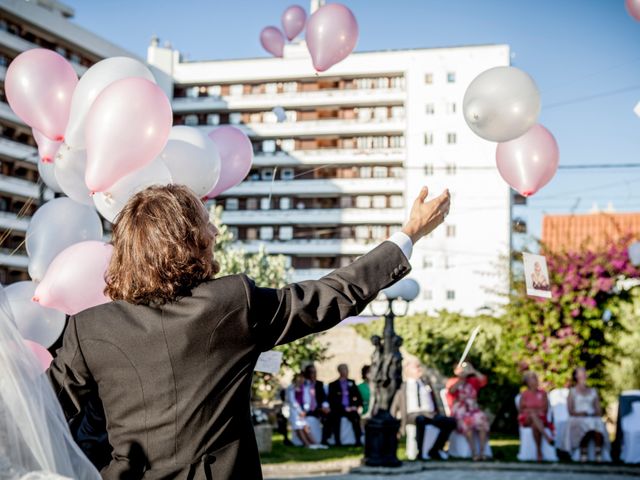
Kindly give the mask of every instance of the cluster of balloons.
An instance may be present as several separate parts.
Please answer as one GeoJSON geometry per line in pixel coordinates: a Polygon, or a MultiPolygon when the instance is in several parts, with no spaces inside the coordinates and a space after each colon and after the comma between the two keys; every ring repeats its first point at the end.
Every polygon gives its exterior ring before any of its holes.
{"type": "MultiPolygon", "coordinates": [[[[222,126],[208,133],[194,127],[174,126],[170,102],[147,67],[135,59],[120,57],[106,59],[90,67],[79,81],[71,64],[56,52],[44,49],[33,49],[22,53],[8,67],[5,84],[8,103],[16,114],[32,129],[39,155],[38,169],[43,180],[53,191],[67,195],[49,201],[40,207],[30,220],[26,235],[26,247],[29,258],[28,272],[32,280],[7,286],[6,292],[19,330],[25,339],[47,349],[60,336],[65,324],[65,314],[72,315],[85,309],[110,301],[104,294],[106,270],[112,254],[112,247],[104,242],[101,216],[112,223],[130,197],[147,186],[177,183],[186,185],[202,198],[212,198],[242,181],[250,169],[253,157],[252,145],[244,132],[232,126],[222,126]]],[[[40,359],[43,354],[30,347],[40,359]]]]}
{"type": "Polygon", "coordinates": [[[531,77],[523,71],[511,66],[500,66],[484,71],[473,80],[465,93],[463,101],[463,112],[466,123],[481,138],[498,143],[496,151],[496,162],[499,173],[510,186],[525,197],[531,196],[547,184],[555,175],[559,162],[559,149],[554,136],[543,126],[537,123],[541,107],[539,90],[531,77]]]}
{"type": "Polygon", "coordinates": [[[274,26],[267,26],[260,33],[260,43],[266,51],[277,57],[282,57],[285,43],[285,38],[290,41],[299,35],[306,27],[305,40],[315,69],[319,72],[323,72],[346,58],[354,49],[358,39],[359,31],[357,21],[351,10],[342,4],[332,3],[320,7],[312,14],[307,22],[305,9],[298,5],[294,5],[287,8],[282,15],[281,20],[283,31],[274,26]]]}

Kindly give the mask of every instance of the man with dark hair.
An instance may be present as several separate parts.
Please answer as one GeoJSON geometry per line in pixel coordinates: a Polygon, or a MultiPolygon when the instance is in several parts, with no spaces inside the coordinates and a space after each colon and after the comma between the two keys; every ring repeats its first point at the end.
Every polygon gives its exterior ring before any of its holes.
{"type": "Polygon", "coordinates": [[[355,446],[361,446],[361,433],[360,416],[358,412],[358,408],[363,406],[362,398],[359,390],[356,384],[353,380],[348,378],[348,366],[341,363],[338,367],[339,378],[333,382],[329,384],[330,421],[335,440],[335,446],[341,446],[341,420],[343,416],[351,422],[355,438],[355,446]]]}
{"type": "Polygon", "coordinates": [[[331,433],[331,429],[329,419],[330,408],[324,384],[322,381],[317,380],[317,371],[314,365],[310,364],[305,367],[304,372],[305,380],[312,393],[314,400],[315,400],[314,407],[307,415],[318,418],[322,425],[322,443],[326,444],[331,433]]]}

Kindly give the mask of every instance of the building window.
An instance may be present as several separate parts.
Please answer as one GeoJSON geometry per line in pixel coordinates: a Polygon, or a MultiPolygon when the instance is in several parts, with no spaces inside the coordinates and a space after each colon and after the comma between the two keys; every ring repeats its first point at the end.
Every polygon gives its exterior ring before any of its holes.
{"type": "Polygon", "coordinates": [[[427,103],[425,109],[425,113],[428,115],[433,115],[435,112],[435,107],[434,103],[427,103]]]}
{"type": "Polygon", "coordinates": [[[220,116],[221,115],[213,113],[215,114],[208,114],[206,118],[207,125],[219,125],[220,121],[220,116]]]}
{"type": "Polygon", "coordinates": [[[446,228],[446,236],[451,238],[456,236],[456,226],[454,225],[447,225],[446,228]]]}
{"type": "Polygon", "coordinates": [[[71,53],[69,58],[70,62],[78,64],[82,63],[81,62],[81,57],[76,53],[71,53]]]}
{"type": "Polygon", "coordinates": [[[387,201],[386,200],[386,196],[382,195],[375,195],[377,196],[373,196],[372,201],[373,208],[380,208],[378,209],[386,208],[387,201]]]}
{"type": "Polygon", "coordinates": [[[198,117],[196,114],[189,114],[191,115],[186,115],[184,118],[184,124],[188,126],[196,126],[199,124],[198,117]]]}
{"type": "Polygon", "coordinates": [[[348,196],[343,196],[339,198],[339,204],[340,208],[350,208],[353,206],[352,197],[348,196]]]}
{"type": "Polygon", "coordinates": [[[270,94],[276,94],[277,92],[277,87],[278,87],[277,83],[270,82],[272,83],[266,83],[265,86],[265,93],[270,94]]]}
{"type": "Polygon", "coordinates": [[[447,133],[447,144],[456,144],[457,142],[457,134],[455,133],[447,133]]]}
{"type": "Polygon", "coordinates": [[[258,202],[257,203],[257,198],[247,198],[246,203],[246,209],[249,210],[257,210],[258,202]]]}
{"type": "Polygon", "coordinates": [[[379,121],[383,121],[388,119],[388,108],[386,107],[376,107],[374,113],[374,115],[375,119],[379,121]]]}
{"type": "Polygon", "coordinates": [[[229,114],[229,123],[233,125],[238,125],[242,123],[242,113],[238,112],[234,112],[229,114]]]}
{"type": "Polygon", "coordinates": [[[423,290],[423,299],[426,300],[432,300],[432,291],[430,290],[423,290]]]}
{"type": "Polygon", "coordinates": [[[424,78],[425,84],[433,84],[433,74],[431,73],[426,73],[424,78]]]}
{"type": "Polygon", "coordinates": [[[220,85],[212,85],[207,88],[207,95],[211,97],[217,97],[221,96],[222,89],[220,85]]]}
{"type": "Polygon", "coordinates": [[[225,204],[225,209],[228,210],[238,210],[239,206],[239,200],[240,199],[231,197],[226,199],[225,204]]]}
{"type": "Polygon", "coordinates": [[[433,268],[433,262],[430,258],[426,257],[423,257],[423,268],[425,269],[429,269],[433,268]]]}
{"type": "Polygon", "coordinates": [[[274,169],[269,167],[270,168],[263,168],[261,171],[261,180],[266,181],[272,181],[274,177],[274,169]]]}
{"type": "Polygon", "coordinates": [[[233,96],[240,96],[243,94],[244,90],[244,85],[242,84],[234,84],[230,86],[230,95],[233,96]]]}
{"type": "Polygon", "coordinates": [[[447,300],[455,300],[455,291],[453,290],[447,290],[446,292],[446,296],[447,300]]]}
{"type": "Polygon", "coordinates": [[[456,79],[456,75],[455,72],[448,72],[447,75],[447,83],[455,83],[456,79]]]}
{"type": "Polygon", "coordinates": [[[372,168],[368,166],[365,166],[360,168],[360,178],[371,178],[372,176],[372,168]]]}
{"type": "Polygon", "coordinates": [[[456,172],[456,165],[454,164],[447,164],[445,168],[445,170],[446,174],[450,175],[454,175],[456,172]]]}
{"type": "Polygon", "coordinates": [[[402,195],[394,195],[390,196],[390,207],[393,208],[403,208],[404,206],[404,200],[402,195]]]}
{"type": "Polygon", "coordinates": [[[391,136],[390,139],[390,146],[393,148],[402,148],[406,145],[405,144],[404,136],[400,135],[401,136],[391,136]]]}
{"type": "Polygon", "coordinates": [[[449,114],[455,114],[456,112],[456,102],[447,102],[446,105],[446,113],[449,114]]]}
{"type": "Polygon", "coordinates": [[[370,208],[371,206],[371,197],[369,196],[357,196],[356,199],[356,207],[359,208],[370,208]]]}
{"type": "Polygon", "coordinates": [[[404,106],[395,106],[391,107],[391,117],[394,119],[403,119],[405,116],[405,111],[404,106]]]}
{"type": "Polygon", "coordinates": [[[389,176],[392,178],[403,178],[404,176],[404,171],[402,167],[396,167],[390,167],[389,170],[389,176]]]}
{"type": "Polygon", "coordinates": [[[373,240],[384,241],[387,237],[387,227],[384,225],[376,225],[371,227],[371,235],[373,240]]]}
{"type": "Polygon", "coordinates": [[[366,240],[369,239],[370,234],[368,226],[356,226],[355,229],[355,235],[356,239],[362,240],[366,240]]]}
{"type": "Polygon", "coordinates": [[[260,198],[260,209],[263,210],[269,210],[270,208],[270,197],[260,198]]]}
{"type": "Polygon", "coordinates": [[[193,86],[188,88],[187,88],[185,93],[186,97],[191,98],[197,98],[199,95],[199,89],[197,86],[193,86]]]}
{"type": "Polygon", "coordinates": [[[263,226],[261,227],[260,228],[260,239],[263,240],[272,240],[273,238],[273,230],[274,230],[272,226],[263,226]]]}
{"type": "Polygon", "coordinates": [[[288,93],[292,93],[297,92],[298,88],[298,83],[296,82],[284,82],[283,85],[283,92],[288,93]]]}
{"type": "Polygon", "coordinates": [[[275,140],[263,140],[262,145],[262,152],[265,153],[274,153],[276,149],[276,144],[275,140]]]}
{"type": "Polygon", "coordinates": [[[291,199],[288,197],[281,197],[279,201],[279,208],[282,210],[287,210],[291,208],[291,199]]]}
{"type": "Polygon", "coordinates": [[[232,240],[234,240],[238,239],[239,230],[238,227],[231,226],[227,228],[232,240]]]}
{"type": "Polygon", "coordinates": [[[432,165],[425,165],[424,169],[425,173],[426,176],[434,175],[434,166],[432,165]]]}
{"type": "Polygon", "coordinates": [[[281,180],[293,180],[295,176],[295,172],[293,168],[283,168],[281,171],[281,180]]]}
{"type": "Polygon", "coordinates": [[[295,150],[295,139],[282,139],[280,145],[282,151],[286,152],[290,152],[295,150]]]}
{"type": "Polygon", "coordinates": [[[434,142],[434,137],[433,133],[425,133],[424,136],[424,144],[427,145],[432,145],[434,142]]]}
{"type": "Polygon", "coordinates": [[[372,115],[372,109],[370,108],[357,108],[357,116],[359,121],[367,121],[371,119],[372,115]]]}
{"type": "Polygon", "coordinates": [[[293,237],[293,227],[291,226],[281,226],[279,229],[279,239],[282,240],[291,240],[293,237]]]}
{"type": "Polygon", "coordinates": [[[250,227],[246,229],[246,236],[247,240],[256,240],[257,238],[257,229],[254,227],[250,227]]]}
{"type": "Polygon", "coordinates": [[[387,178],[387,167],[381,166],[377,166],[373,167],[373,178],[387,178]]]}

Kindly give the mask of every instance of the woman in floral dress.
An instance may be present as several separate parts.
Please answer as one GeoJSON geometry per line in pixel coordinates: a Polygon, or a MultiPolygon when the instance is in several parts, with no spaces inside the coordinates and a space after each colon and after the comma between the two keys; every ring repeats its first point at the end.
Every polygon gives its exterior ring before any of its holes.
{"type": "Polygon", "coordinates": [[[450,379],[447,383],[448,400],[451,407],[451,414],[457,421],[457,430],[465,436],[470,447],[474,461],[486,459],[484,452],[488,441],[489,423],[487,416],[480,408],[477,402],[478,391],[487,384],[487,377],[475,370],[470,363],[465,362],[454,369],[455,377],[450,379]],[[477,434],[479,442],[475,441],[473,434],[477,434]]]}

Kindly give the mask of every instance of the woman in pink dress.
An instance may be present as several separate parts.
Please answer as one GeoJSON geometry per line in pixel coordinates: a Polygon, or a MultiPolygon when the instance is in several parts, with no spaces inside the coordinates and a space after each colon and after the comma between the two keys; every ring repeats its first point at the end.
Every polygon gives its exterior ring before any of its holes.
{"type": "Polygon", "coordinates": [[[452,416],[456,418],[458,431],[465,436],[470,447],[474,461],[486,459],[484,452],[488,441],[489,423],[487,416],[480,408],[477,402],[478,391],[487,384],[487,377],[478,372],[470,363],[466,362],[461,365],[456,366],[454,370],[455,377],[450,379],[447,383],[447,388],[452,416]],[[476,452],[476,443],[474,439],[474,433],[478,434],[479,448],[476,452]]]}
{"type": "Polygon", "coordinates": [[[553,438],[547,431],[547,429],[553,432],[553,424],[548,421],[548,401],[547,394],[543,389],[539,388],[538,377],[533,371],[527,371],[523,377],[523,381],[527,388],[521,394],[518,408],[519,410],[518,420],[520,425],[524,427],[528,427],[532,429],[537,451],[537,459],[539,463],[543,460],[542,449],[542,438],[544,437],[549,443],[553,443],[553,438]]]}

